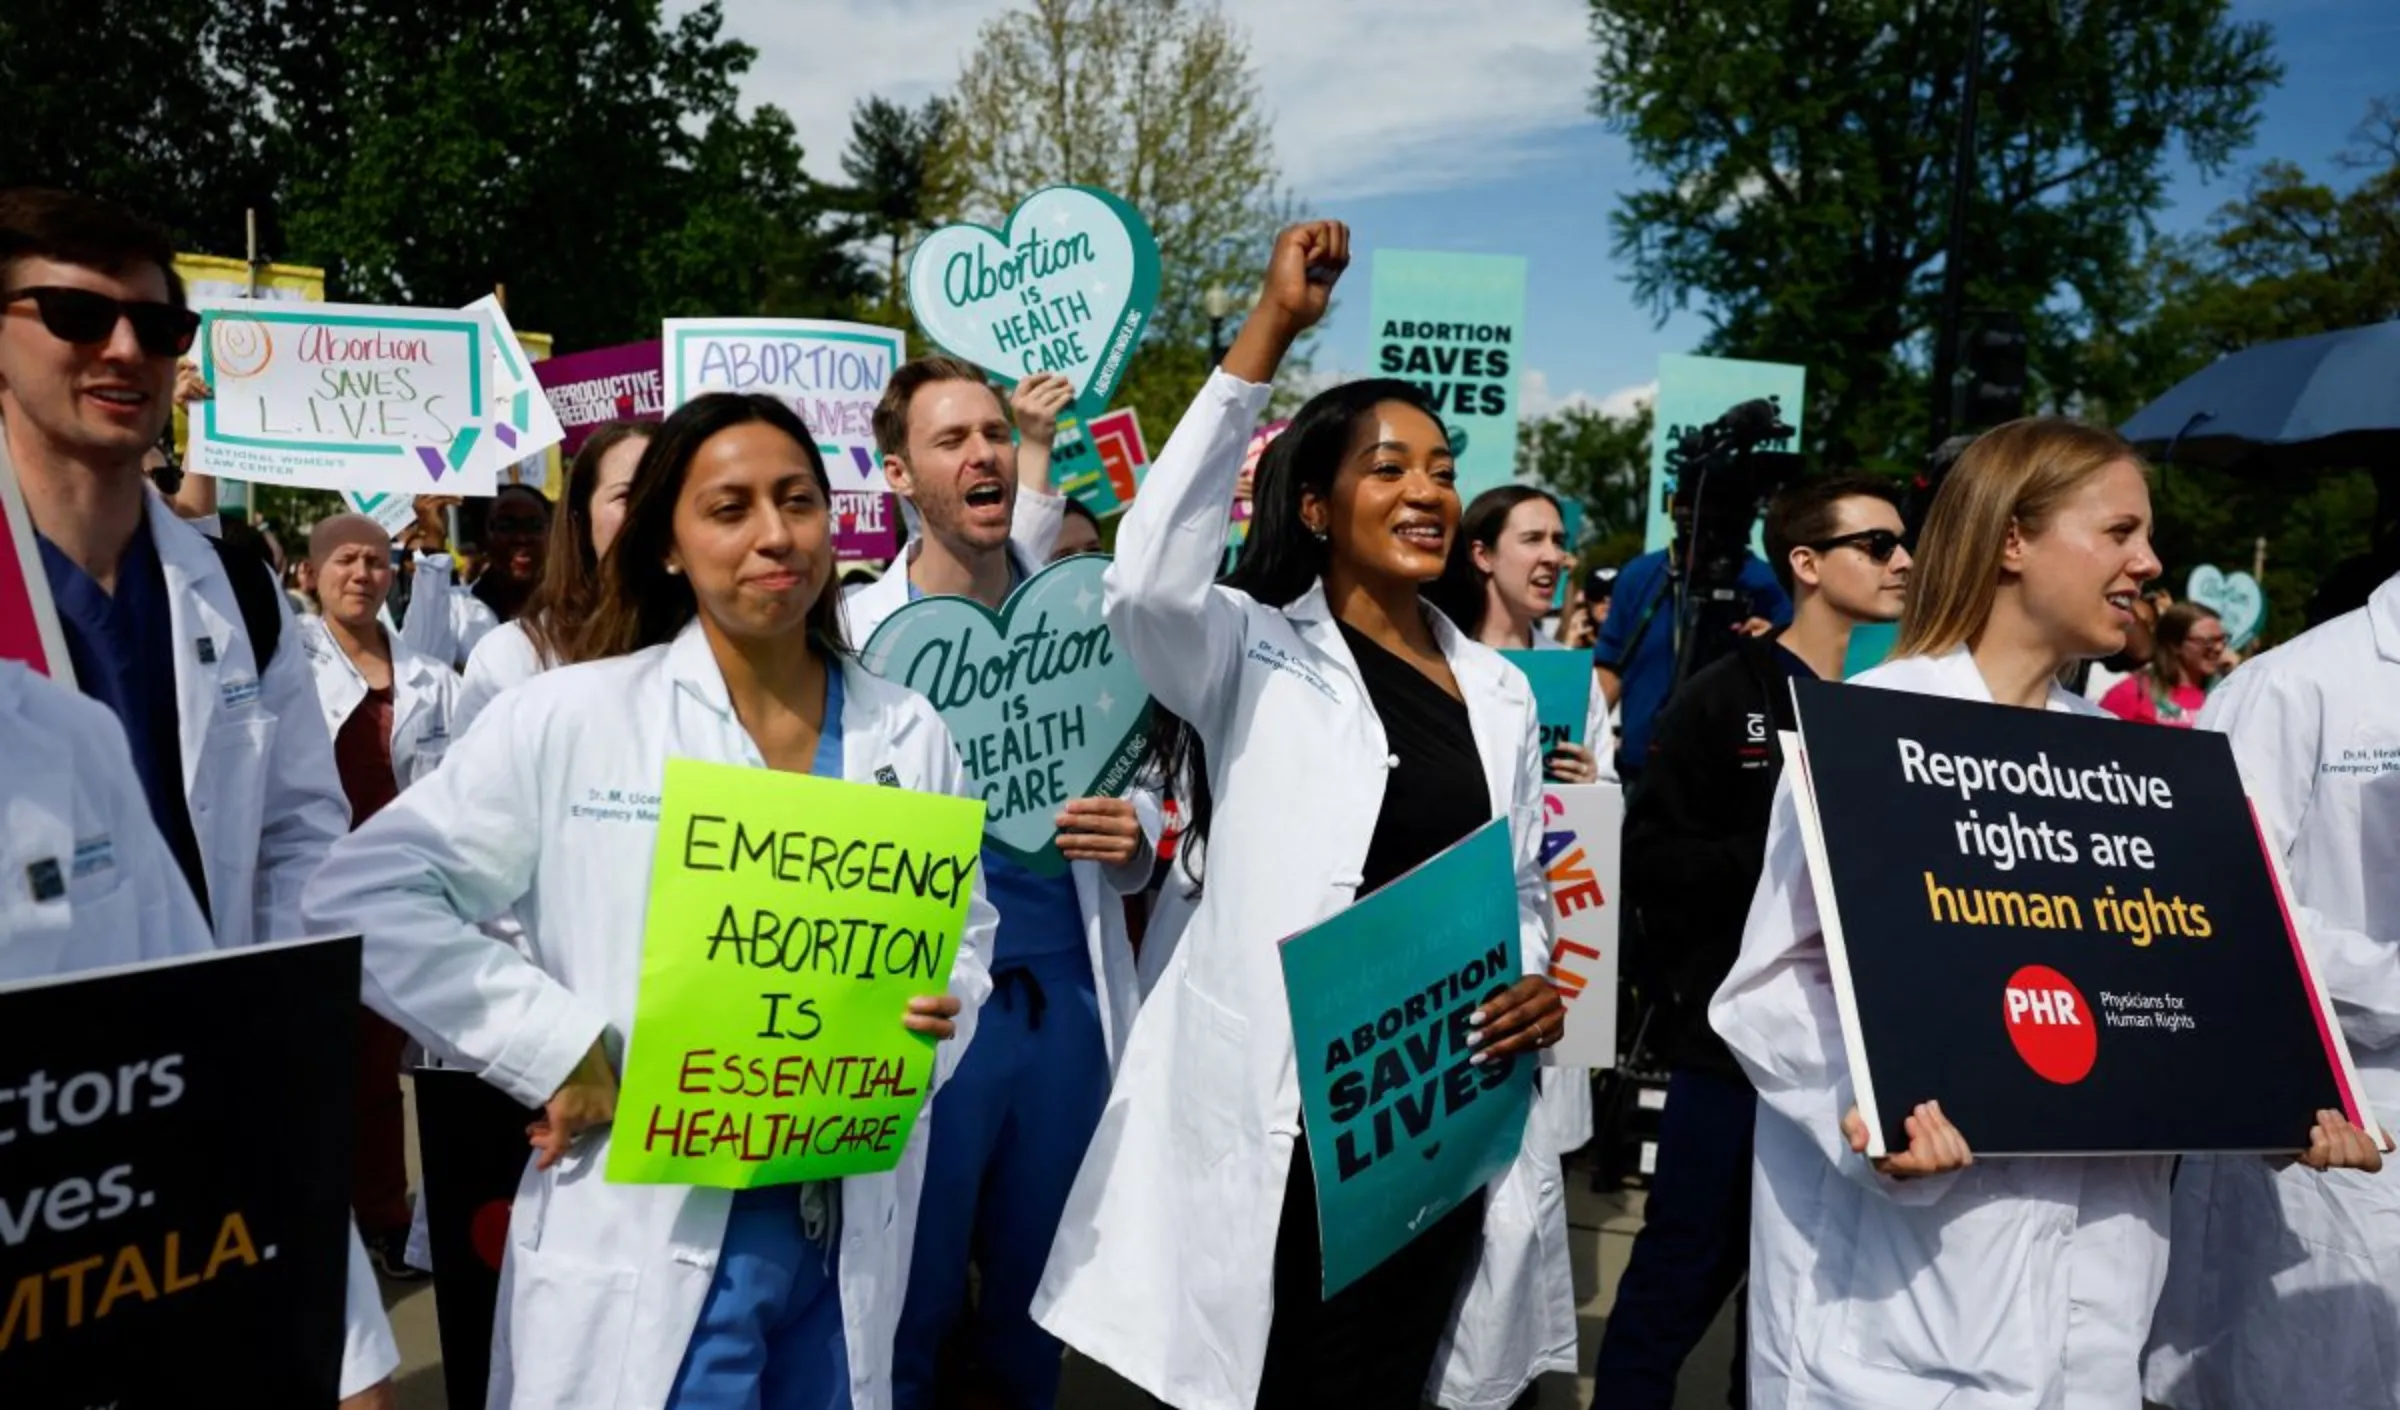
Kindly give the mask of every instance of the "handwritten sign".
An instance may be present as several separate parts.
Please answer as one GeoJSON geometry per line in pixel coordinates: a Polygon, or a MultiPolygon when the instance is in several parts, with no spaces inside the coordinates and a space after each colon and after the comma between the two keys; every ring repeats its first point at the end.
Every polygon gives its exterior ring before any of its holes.
{"type": "Polygon", "coordinates": [[[670,758],[666,769],[635,1018],[607,1169],[609,1181],[747,1188],[889,1170],[897,1164],[932,1084],[934,1041],[902,1026],[908,999],[946,992],[972,894],[982,810],[971,800],[751,768],[670,758]]]}
{"type": "Polygon", "coordinates": [[[563,430],[562,452],[572,457],[595,428],[611,420],[660,420],[666,412],[662,341],[651,340],[551,358],[535,364],[533,369],[563,430]]]}
{"type": "Polygon", "coordinates": [[[1121,381],[1159,295],[1159,267],[1157,244],[1141,212],[1119,197],[1100,188],[1062,185],[1036,191],[1017,207],[1001,231],[967,223],[942,227],[924,238],[910,260],[905,288],[918,324],[943,348],[996,374],[1008,384],[1044,371],[1064,375],[1075,389],[1077,415],[1086,422],[1100,417],[1121,381]]]}
{"type": "Polygon", "coordinates": [[[1472,1064],[1470,1016],[1487,996],[1516,982],[1522,971],[1511,843],[1506,820],[1496,818],[1457,845],[1281,946],[1323,1245],[1324,1294],[1330,1297],[1388,1258],[1504,1169],[1519,1151],[1534,1089],[1535,1063],[1514,1058],[1472,1064]]]}
{"type": "Polygon", "coordinates": [[[1502,655],[1525,674],[1534,693],[1542,750],[1545,755],[1563,744],[1581,745],[1585,742],[1594,674],[1587,652],[1532,649],[1502,651],[1502,655]]]}
{"type": "Polygon", "coordinates": [[[497,464],[484,445],[489,429],[487,394],[492,324],[479,312],[331,304],[302,305],[241,302],[202,307],[201,370],[216,394],[201,405],[192,444],[207,473],[251,482],[342,491],[490,495],[495,489],[497,464]]]}
{"type": "Polygon", "coordinates": [[[0,1146],[0,1386],[10,1410],[192,1404],[194,1386],[241,1387],[240,1404],[333,1406],[344,1337],[352,1078],[344,1061],[354,1044],[360,967],[357,939],[266,945],[85,975],[0,985],[0,1146]]]}
{"type": "Polygon", "coordinates": [[[1055,846],[1055,817],[1062,803],[1081,797],[1119,795],[1129,788],[1148,741],[1149,699],[1130,657],[1117,648],[1099,611],[1106,557],[1088,554],[1055,563],[1022,583],[996,615],[969,598],[949,596],[927,597],[893,612],[860,652],[866,669],[926,696],[953,732],[968,776],[989,808],[986,843],[1040,874],[1057,876],[1066,867],[1055,846]]]}
{"type": "Polygon", "coordinates": [[[1624,810],[1623,791],[1615,784],[1549,786],[1544,795],[1544,827],[1541,855],[1557,925],[1549,977],[1566,1004],[1566,1031],[1554,1050],[1559,1066],[1605,1070],[1616,1063],[1620,910],[1620,847],[1624,810]]]}

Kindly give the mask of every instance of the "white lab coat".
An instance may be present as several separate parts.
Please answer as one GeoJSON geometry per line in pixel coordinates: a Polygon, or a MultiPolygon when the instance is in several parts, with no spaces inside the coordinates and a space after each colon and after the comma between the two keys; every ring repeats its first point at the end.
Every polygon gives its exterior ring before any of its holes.
{"type": "MultiPolygon", "coordinates": [[[[1124,866],[1105,868],[1094,862],[1070,862],[1069,871],[1075,885],[1095,985],[1101,1031],[1112,1068],[1120,1061],[1140,1000],[1140,988],[1122,898],[1147,887],[1155,853],[1145,845],[1124,866]]],[[[1015,501],[1009,548],[1018,578],[1028,578],[1045,566],[1064,517],[1064,497],[1020,490],[1015,501]]],[[[904,552],[879,579],[852,589],[842,599],[845,635],[853,647],[862,648],[887,618],[908,604],[910,552],[904,552]]],[[[1146,829],[1146,839],[1154,844],[1156,832],[1146,829]]]]}
{"type": "Polygon", "coordinates": [[[454,561],[449,554],[418,554],[414,561],[413,580],[401,631],[411,649],[462,670],[478,642],[501,625],[497,615],[467,588],[453,584],[454,561]]]}
{"type": "Polygon", "coordinates": [[[547,667],[520,622],[511,621],[484,635],[468,655],[453,717],[452,732],[461,736],[499,694],[541,674],[547,667]]]}
{"type": "MultiPolygon", "coordinates": [[[[2342,1025],[2361,1083],[2360,1099],[2386,1129],[2400,1129],[2400,577],[2378,587],[2367,604],[2239,667],[2213,694],[2198,724],[2227,733],[2266,837],[2288,870],[2292,915],[2342,1025]]],[[[2255,1156],[2186,1157],[2176,1178],[2173,1255],[2145,1368],[2149,1397],[2182,1410],[2280,1406],[2400,1407],[2400,1178],[2349,1171],[2314,1172],[2295,1164],[2278,1171],[2255,1156]]]]}
{"type": "MultiPolygon", "coordinates": [[[[1779,781],[1761,875],[1738,958],[1708,1014],[1758,1091],[1749,1291],[1749,1403],[1753,1410],[1859,1410],[1940,1405],[1945,1410],[2127,1410],[2140,1404],[2138,1360],[2167,1260],[2169,1160],[2160,1157],[2000,1158],[1932,1178],[1895,1182],[1851,1150],[1838,1125],[1854,1098],[1793,792],[1794,770],[1779,781]]],[[[1944,656],[1899,658],[1859,675],[1852,684],[1989,703],[1989,688],[1963,648],[1944,656]]],[[[2054,685],[2048,709],[2098,717],[2098,707],[2054,685]]]]}
{"type": "MultiPolygon", "coordinates": [[[[11,661],[0,661],[0,885],[0,981],[28,979],[205,953],[217,944],[168,846],[156,829],[121,726],[110,710],[11,661]],[[68,878],[64,896],[37,903],[23,882],[27,866],[54,861],[68,878]],[[73,865],[79,853],[96,859],[87,869],[73,865]]],[[[350,1230],[344,1357],[338,1390],[347,1397],[390,1376],[400,1363],[374,1275],[353,1225],[350,1230]]]]}
{"type": "MultiPolygon", "coordinates": [[[[526,1104],[546,1101],[598,1037],[619,1061],[635,1010],[656,822],[626,814],[656,792],[668,757],[757,766],[760,762],[697,623],[668,645],[547,673],[497,700],[439,768],[338,845],[306,898],[321,927],[365,934],[368,1001],[452,1065],[467,1067],[526,1104]],[[489,937],[471,922],[513,906],[526,925],[528,954],[489,937]],[[626,799],[627,808],[584,809],[594,790],[626,799]]],[[[489,1396],[492,1407],[648,1410],[665,1402],[717,1266],[731,1197],[724,1189],[607,1183],[607,1135],[583,1142],[548,1172],[527,1166],[511,1216],[489,1396]]],[[[928,1126],[920,1121],[896,1172],[844,1179],[839,1277],[855,1407],[888,1406],[891,1350],[910,1257],[928,1126]]],[[[922,699],[845,665],[844,777],[867,784],[889,769],[903,788],[963,795],[966,784],[948,732],[922,699]]],[[[963,1003],[956,1038],[937,1049],[936,1087],[954,1067],[989,988],[987,962],[994,919],[980,880],[949,988],[963,1003]]]]}
{"type": "MultiPolygon", "coordinates": [[[[1139,1023],[1074,1189],[1033,1310],[1043,1327],[1179,1410],[1247,1410],[1258,1391],[1273,1310],[1273,1266],[1279,1219],[1300,1114],[1291,1025],[1275,943],[1345,908],[1354,899],[1391,764],[1382,729],[1320,588],[1281,610],[1215,586],[1226,506],[1268,390],[1216,372],[1180,424],[1123,524],[1106,591],[1106,619],[1161,704],[1195,725],[1206,743],[1215,808],[1203,896],[1139,1023]]],[[[1559,1160],[1543,1122],[1529,1120],[1518,1158],[1488,1186],[1480,1259],[1440,1348],[1392,1348],[1393,1354],[1429,1356],[1438,1400],[1459,1410],[1503,1410],[1542,1371],[1574,1368],[1576,1336],[1559,1160]]],[[[1433,615],[1433,629],[1462,689],[1495,811],[1513,824],[1523,973],[1546,973],[1553,931],[1541,865],[1538,725],[1524,675],[1433,615]]]]}
{"type": "MultiPolygon", "coordinates": [[[[398,637],[386,635],[391,657],[393,712],[389,748],[397,786],[406,789],[441,763],[452,737],[460,678],[444,663],[418,653],[398,637]]],[[[299,621],[295,644],[307,654],[329,735],[336,735],[369,692],[363,675],[317,617],[299,621]]]]}

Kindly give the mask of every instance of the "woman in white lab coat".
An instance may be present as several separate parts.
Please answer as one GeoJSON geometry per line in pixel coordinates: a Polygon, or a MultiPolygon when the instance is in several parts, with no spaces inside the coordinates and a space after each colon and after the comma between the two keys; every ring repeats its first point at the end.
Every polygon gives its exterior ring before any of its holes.
{"type": "Polygon", "coordinates": [[[1299,1404],[1413,1410],[1428,1393],[1453,1406],[1500,1410],[1542,1370],[1572,1368],[1575,1335],[1558,1158],[1541,1122],[1528,1123],[1518,1159],[1482,1193],[1329,1303],[1320,1300],[1318,1232],[1302,1134],[1294,1048],[1276,943],[1345,907],[1415,850],[1436,849],[1495,815],[1512,820],[1523,975],[1484,1005],[1485,1059],[1531,1060],[1558,1036],[1564,1011],[1546,979],[1551,929],[1539,852],[1539,732],[1524,676],[1420,605],[1418,588],[1439,574],[1458,511],[1448,439],[1417,390],[1399,382],[1355,384],[1317,397],[1277,446],[1289,455],[1263,477],[1252,547],[1231,583],[1215,585],[1226,515],[1249,439],[1289,342],[1319,318],[1349,251],[1346,228],[1318,222],[1282,234],[1257,309],[1171,439],[1124,523],[1106,585],[1106,618],[1160,704],[1191,724],[1209,797],[1184,845],[1201,848],[1199,908],[1133,1032],[1115,1087],[1061,1224],[1034,1313],[1045,1328],[1179,1410],[1234,1410],[1299,1404]],[[1416,822],[1416,849],[1396,848],[1395,816],[1416,822]]]}
{"type": "Polygon", "coordinates": [[[624,520],[635,472],[657,427],[652,421],[614,420],[595,428],[579,447],[568,469],[563,510],[551,522],[541,577],[520,615],[485,634],[468,654],[456,710],[454,733],[462,733],[498,694],[556,666],[575,661],[574,638],[598,605],[601,563],[624,520]]]}
{"type": "MultiPolygon", "coordinates": [[[[597,625],[625,653],[548,673],[499,698],[438,769],[338,846],[306,897],[319,928],[366,935],[366,998],[452,1065],[469,1066],[521,1101],[546,1106],[511,1220],[492,1373],[492,1406],[695,1410],[722,1405],[880,1408],[888,1403],[889,1363],[923,1164],[922,1122],[896,1172],[758,1192],[606,1183],[604,1172],[618,1061],[634,1014],[656,818],[649,808],[669,756],[827,774],[931,792],[966,792],[949,733],[924,700],[859,671],[843,645],[833,579],[829,484],[812,436],[773,398],[712,395],[687,404],[665,422],[604,569],[597,625]],[[477,930],[475,921],[510,906],[526,924],[523,953],[477,930]]],[[[989,985],[984,960],[994,919],[979,885],[948,993],[917,998],[894,1021],[945,1038],[934,1080],[946,1078],[989,985]]]]}
{"type": "MultiPolygon", "coordinates": [[[[1835,1001],[1787,771],[1778,789],[1761,877],[1738,961],[1710,1007],[1710,1018],[1759,1091],[1750,1287],[1749,1403],[1755,1410],[1940,1405],[1949,1410],[2120,1410],[2141,1404],[2139,1358],[2168,1258],[2167,1157],[2020,1158],[1975,1165],[1964,1134],[1930,1101],[1906,1117],[1909,1148],[1877,1162],[1863,1158],[1868,1134],[1853,1104],[1835,1001]]],[[[2145,472],[2127,444],[2105,429],[2037,418],[1988,431],[1962,455],[1928,513],[1895,656],[1853,684],[2096,716],[2097,708],[2057,683],[2063,666],[2121,650],[2141,583],[2158,574],[2145,472]]],[[[2373,1146],[2335,1113],[2318,1113],[2311,1163],[2374,1164],[2373,1146]]]]}
{"type": "MultiPolygon", "coordinates": [[[[2290,910],[2342,1026],[2368,1104],[2386,1130],[2400,1126],[2400,635],[2400,576],[2377,587],[2367,604],[2239,667],[2210,696],[2198,726],[2227,733],[2264,837],[2286,869],[2290,910]]],[[[2237,1154],[2184,1159],[2174,1184],[2174,1249],[2146,1364],[2146,1391],[2154,1401],[2183,1410],[2230,1410],[2257,1405],[2400,1407],[2400,1180],[2345,1171],[2319,1176],[2237,1154]]]]}

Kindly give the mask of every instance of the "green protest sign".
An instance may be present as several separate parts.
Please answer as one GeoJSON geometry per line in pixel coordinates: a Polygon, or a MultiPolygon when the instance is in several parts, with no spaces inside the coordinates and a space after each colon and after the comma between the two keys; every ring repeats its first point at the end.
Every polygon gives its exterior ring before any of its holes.
{"type": "Polygon", "coordinates": [[[1019,205],[999,232],[974,224],[947,225],[928,234],[911,257],[905,285],[912,312],[927,335],[950,352],[996,374],[1009,384],[1043,371],[1064,375],[1076,390],[1076,409],[1085,421],[1105,412],[1159,296],[1160,272],[1157,244],[1145,219],[1131,204],[1100,188],[1062,185],[1037,190],[1019,205]]]}
{"type": "Polygon", "coordinates": [[[882,1171],[896,1166],[931,1087],[935,1041],[902,1026],[908,999],[945,992],[968,914],[983,812],[974,800],[673,758],[666,767],[636,1010],[606,1173],[611,1182],[688,1184],[740,1189],[882,1171]]]}
{"type": "Polygon", "coordinates": [[[982,794],[990,813],[984,827],[988,845],[1042,875],[1058,875],[1066,867],[1055,846],[1056,814],[1067,800],[1124,793],[1148,745],[1149,700],[1138,671],[1114,642],[1100,611],[1106,557],[1085,554],[1052,565],[1020,585],[996,615],[968,597],[927,597],[893,612],[859,653],[867,670],[926,696],[951,730],[971,784],[982,794]]]}
{"type": "Polygon", "coordinates": [[[1535,697],[1541,748],[1546,755],[1563,744],[1584,744],[1593,682],[1592,658],[1583,651],[1505,650],[1501,654],[1525,674],[1535,697]]]}
{"type": "MultiPolygon", "coordinates": [[[[1654,425],[1649,474],[1644,494],[1648,506],[1644,549],[1654,551],[1669,548],[1675,535],[1666,492],[1672,488],[1667,468],[1668,453],[1685,432],[1712,422],[1740,403],[1759,398],[1778,398],[1784,419],[1796,429],[1788,450],[1800,451],[1807,369],[1796,365],[1674,354],[1661,355],[1653,413],[1654,425]]],[[[1762,533],[1754,528],[1751,551],[1763,553],[1762,533]]]]}
{"type": "Polygon", "coordinates": [[[1440,414],[1457,464],[1457,486],[1461,501],[1514,478],[1527,266],[1523,257],[1380,249],[1374,251],[1371,288],[1372,362],[1377,375],[1401,377],[1421,387],[1440,414]]]}

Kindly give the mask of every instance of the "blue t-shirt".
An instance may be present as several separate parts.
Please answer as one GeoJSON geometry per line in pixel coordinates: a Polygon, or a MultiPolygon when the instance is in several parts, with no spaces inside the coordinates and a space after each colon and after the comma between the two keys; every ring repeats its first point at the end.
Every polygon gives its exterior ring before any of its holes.
{"type": "MultiPolygon", "coordinates": [[[[1080,903],[1071,871],[1052,877],[1042,877],[988,846],[982,854],[987,898],[999,913],[991,963],[994,969],[1015,961],[1087,949],[1080,903]]],[[[918,601],[924,595],[911,578],[908,584],[909,601],[918,601]]],[[[1011,553],[1012,587],[1022,579],[1011,553]]],[[[906,571],[904,564],[895,564],[895,570],[906,571]]]]}
{"type": "Polygon", "coordinates": [[[825,707],[818,748],[812,762],[811,774],[818,778],[841,779],[844,771],[844,751],[842,717],[845,697],[845,686],[839,661],[828,659],[825,707]]]}
{"type": "MultiPolygon", "coordinates": [[[[84,694],[108,707],[121,722],[153,819],[205,914],[209,909],[206,882],[183,779],[172,620],[163,569],[145,518],[128,542],[120,559],[113,594],[37,531],[36,540],[78,686],[84,694]]],[[[207,663],[231,647],[229,640],[193,641],[186,646],[207,663]]]]}
{"type": "MultiPolygon", "coordinates": [[[[1619,704],[1622,737],[1618,757],[1620,775],[1636,776],[1646,760],[1652,727],[1672,685],[1676,657],[1675,640],[1679,625],[1678,604],[1671,599],[1667,549],[1636,556],[1621,571],[1612,595],[1612,606],[1593,649],[1594,664],[1614,671],[1622,682],[1619,704]]],[[[1768,564],[1754,555],[1746,555],[1736,585],[1749,596],[1750,613],[1780,626],[1790,623],[1791,605],[1768,564]]]]}

